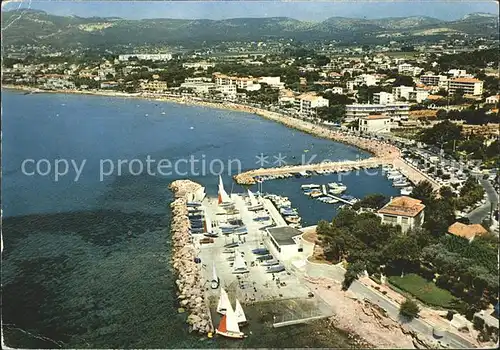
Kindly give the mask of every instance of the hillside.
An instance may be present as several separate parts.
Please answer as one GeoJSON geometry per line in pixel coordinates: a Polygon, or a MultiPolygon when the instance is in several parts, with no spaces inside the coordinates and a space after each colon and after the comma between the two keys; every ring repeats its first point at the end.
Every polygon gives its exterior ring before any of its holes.
{"type": "Polygon", "coordinates": [[[268,38],[292,38],[300,40],[323,39],[350,41],[375,37],[381,33],[388,34],[397,33],[409,36],[428,35],[428,33],[465,33],[470,35],[493,36],[498,33],[498,19],[490,14],[472,14],[458,20],[448,22],[428,17],[411,17],[376,19],[372,20],[355,18],[334,17],[315,23],[281,17],[263,18],[242,18],[222,20],[148,19],[142,20],[127,20],[112,17],[104,18],[85,18],[73,16],[55,16],[42,11],[26,10],[2,11],[3,35],[4,44],[11,45],[34,44],[47,44],[63,47],[76,45],[91,46],[100,46],[156,44],[177,44],[220,41],[257,40],[268,38]]]}

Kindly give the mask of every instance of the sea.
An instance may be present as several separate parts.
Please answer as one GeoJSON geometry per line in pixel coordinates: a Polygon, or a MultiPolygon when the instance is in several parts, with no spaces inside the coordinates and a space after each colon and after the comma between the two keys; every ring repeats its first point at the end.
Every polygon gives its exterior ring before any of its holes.
{"type": "MultiPolygon", "coordinates": [[[[274,329],[255,311],[248,316],[256,325],[242,342],[189,334],[185,314],[178,312],[175,277],[170,261],[172,244],[169,231],[171,193],[167,185],[174,180],[188,178],[205,185],[208,196],[216,196],[218,175],[222,176],[227,192],[237,193],[247,190],[233,183],[231,176],[244,169],[329,160],[349,160],[366,158],[370,155],[354,147],[318,138],[249,113],[132,98],[43,93],[31,94],[4,90],[2,94],[2,237],[3,241],[2,272],[4,341],[7,346],[25,348],[167,348],[288,347],[357,347],[350,336],[344,332],[328,326],[325,321],[274,329]]],[[[396,195],[397,191],[383,175],[360,171],[338,177],[334,175],[266,181],[261,187],[253,186],[253,190],[287,196],[298,210],[304,226],[316,224],[320,220],[332,220],[339,206],[321,203],[302,195],[299,185],[307,183],[343,182],[348,188],[347,193],[359,198],[371,193],[396,195]]]]}

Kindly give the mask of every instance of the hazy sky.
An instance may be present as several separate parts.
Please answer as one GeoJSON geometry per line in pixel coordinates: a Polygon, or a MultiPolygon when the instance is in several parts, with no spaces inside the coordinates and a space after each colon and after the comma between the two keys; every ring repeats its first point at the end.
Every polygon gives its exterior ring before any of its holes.
{"type": "Polygon", "coordinates": [[[4,11],[20,7],[38,9],[57,15],[75,15],[83,17],[100,16],[113,16],[131,19],[154,18],[197,18],[218,19],[242,17],[274,17],[279,16],[290,17],[302,20],[318,21],[334,16],[377,18],[409,16],[429,16],[444,19],[456,19],[473,12],[481,12],[498,13],[498,3],[494,1],[477,1],[455,0],[448,1],[422,0],[363,1],[353,0],[321,1],[203,1],[159,1],[155,2],[145,1],[60,1],[51,0],[38,1],[23,0],[19,2],[2,3],[4,11]]]}

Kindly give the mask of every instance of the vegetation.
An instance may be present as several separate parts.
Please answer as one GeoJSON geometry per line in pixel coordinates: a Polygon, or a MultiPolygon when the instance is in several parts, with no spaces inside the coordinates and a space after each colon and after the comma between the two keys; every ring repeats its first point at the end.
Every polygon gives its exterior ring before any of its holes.
{"type": "Polygon", "coordinates": [[[400,315],[410,320],[418,316],[419,311],[420,311],[419,307],[416,302],[410,299],[406,299],[400,306],[400,315]]]}
{"type": "Polygon", "coordinates": [[[426,280],[426,279],[416,274],[412,273],[402,276],[392,276],[388,279],[391,284],[402,290],[410,293],[415,297],[426,304],[446,308],[450,307],[455,299],[449,291],[437,287],[434,282],[426,280]]]}
{"type": "Polygon", "coordinates": [[[488,66],[498,67],[499,60],[498,55],[498,49],[494,48],[493,49],[483,50],[478,50],[470,52],[460,53],[449,55],[444,55],[438,58],[438,62],[441,69],[445,71],[451,69],[458,67],[462,67],[462,69],[466,69],[468,71],[473,71],[478,68],[482,68],[488,66]]]}

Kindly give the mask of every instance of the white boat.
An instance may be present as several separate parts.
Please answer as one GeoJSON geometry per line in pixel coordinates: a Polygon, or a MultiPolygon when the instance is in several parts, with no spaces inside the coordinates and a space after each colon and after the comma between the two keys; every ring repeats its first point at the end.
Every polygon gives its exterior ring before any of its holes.
{"type": "Polygon", "coordinates": [[[328,183],[328,187],[331,189],[329,190],[340,191],[339,193],[343,192],[343,191],[347,190],[347,186],[346,186],[342,183],[338,183],[332,182],[334,183],[328,183]]]}
{"type": "Polygon", "coordinates": [[[219,287],[220,281],[220,280],[216,273],[215,265],[213,262],[213,274],[211,282],[211,288],[213,289],[217,289],[219,287]]]}
{"type": "Polygon", "coordinates": [[[397,178],[402,178],[403,175],[398,171],[392,171],[387,174],[387,179],[392,180],[399,179],[397,178]]]}
{"type": "Polygon", "coordinates": [[[262,262],[262,264],[260,265],[265,266],[269,266],[278,265],[279,263],[279,261],[275,259],[271,259],[273,260],[269,260],[262,262]]]}
{"type": "Polygon", "coordinates": [[[320,187],[320,185],[314,184],[306,184],[301,186],[301,189],[319,189],[320,187]]]}
{"type": "Polygon", "coordinates": [[[235,312],[237,323],[240,325],[246,324],[247,322],[246,316],[242,307],[238,299],[236,299],[235,312]]]}
{"type": "Polygon", "coordinates": [[[393,187],[407,187],[411,184],[409,182],[403,179],[393,182],[393,187]]]}
{"type": "Polygon", "coordinates": [[[229,303],[229,305],[223,317],[222,317],[218,326],[216,329],[216,333],[226,337],[231,338],[241,339],[245,336],[243,332],[241,332],[238,323],[237,316],[232,307],[229,303]]]}
{"type": "Polygon", "coordinates": [[[229,196],[225,190],[224,187],[222,179],[223,178],[219,175],[218,195],[218,204],[221,205],[228,204],[232,204],[232,202],[229,196]]]}
{"type": "Polygon", "coordinates": [[[248,189],[248,193],[250,200],[250,206],[248,209],[251,211],[255,211],[263,209],[263,204],[260,203],[252,192],[248,189]]]}
{"type": "Polygon", "coordinates": [[[205,187],[200,187],[199,189],[195,191],[194,196],[194,202],[202,202],[206,195],[205,191],[205,187]]]}
{"type": "Polygon", "coordinates": [[[408,196],[412,193],[413,189],[413,187],[409,186],[410,187],[405,187],[400,190],[400,194],[404,196],[408,196]]]}
{"type": "Polygon", "coordinates": [[[225,315],[228,309],[230,309],[232,310],[231,304],[227,293],[224,288],[221,288],[220,295],[217,307],[217,312],[223,315],[225,315]]]}
{"type": "Polygon", "coordinates": [[[245,273],[249,272],[247,265],[243,257],[242,257],[240,252],[236,249],[235,252],[235,257],[233,267],[233,272],[234,274],[245,273]]]}

